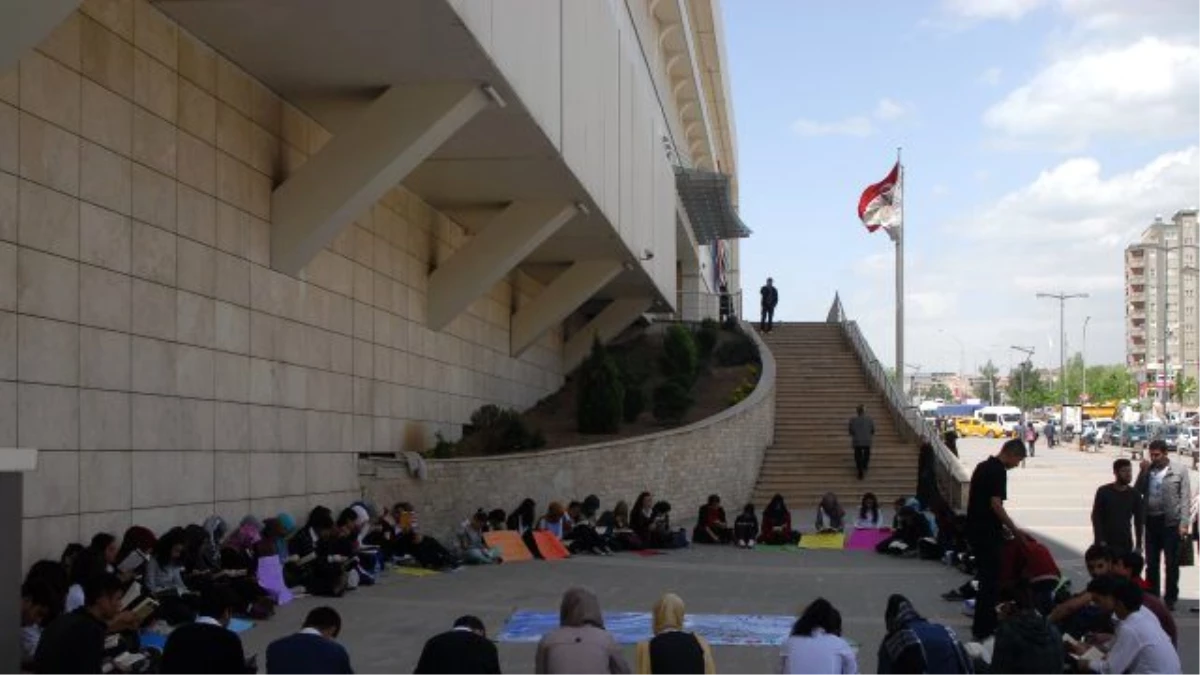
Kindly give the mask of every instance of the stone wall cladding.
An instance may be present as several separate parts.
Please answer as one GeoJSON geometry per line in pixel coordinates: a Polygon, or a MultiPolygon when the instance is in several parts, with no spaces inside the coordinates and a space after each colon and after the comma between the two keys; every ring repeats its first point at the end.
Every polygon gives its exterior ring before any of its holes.
{"type": "Polygon", "coordinates": [[[380,506],[408,500],[418,509],[423,529],[443,537],[476,508],[513,510],[525,496],[535,499],[542,511],[551,500],[565,501],[596,493],[606,510],[622,499],[631,503],[643,489],[672,503],[675,523],[694,523],[697,508],[709,494],[719,494],[731,519],[753,492],[765,450],[773,441],[775,406],[775,364],[770,352],[748,325],[744,327],[757,341],[763,361],[762,376],[753,394],[738,405],[694,424],[654,434],[605,443],[500,456],[429,461],[425,480],[412,479],[403,461],[370,459],[360,462],[364,496],[380,506]]]}
{"type": "Polygon", "coordinates": [[[485,403],[525,408],[561,386],[561,333],[554,330],[517,360],[509,356],[511,310],[537,294],[539,286],[524,276],[497,285],[440,333],[424,327],[427,271],[468,239],[457,225],[399,186],[344,231],[295,278],[270,270],[270,192],[331,137],[326,130],[159,12],[146,0],[86,0],[41,45],[0,77],[0,446],[39,448],[39,468],[24,479],[24,560],[58,556],[66,543],[140,524],[156,529],[199,521],[214,511],[229,519],[288,511],[300,516],[315,502],[339,507],[360,496],[357,453],[429,446],[436,430],[454,439],[472,411],[485,403]]]}

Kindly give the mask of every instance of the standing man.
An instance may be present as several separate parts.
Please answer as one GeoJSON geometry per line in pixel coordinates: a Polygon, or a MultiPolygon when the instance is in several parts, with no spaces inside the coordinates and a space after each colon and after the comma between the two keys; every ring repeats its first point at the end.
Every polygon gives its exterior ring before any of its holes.
{"type": "Polygon", "coordinates": [[[1052,448],[1056,446],[1056,442],[1055,438],[1056,430],[1055,424],[1053,419],[1049,419],[1043,427],[1047,442],[1047,447],[1052,448]]]}
{"type": "Polygon", "coordinates": [[[1132,551],[1142,549],[1144,518],[1143,496],[1131,487],[1133,481],[1131,460],[1121,458],[1113,462],[1114,481],[1099,487],[1096,491],[1091,516],[1095,544],[1104,545],[1117,556],[1122,556],[1132,551]]]}
{"type": "Polygon", "coordinates": [[[873,421],[864,411],[864,406],[860,404],[856,409],[857,415],[851,418],[848,425],[848,431],[852,441],[858,477],[859,481],[863,479],[868,467],[875,428],[873,421]]]}
{"type": "Polygon", "coordinates": [[[1026,538],[1007,513],[1004,506],[1007,493],[1007,472],[1020,464],[1026,456],[1026,447],[1023,439],[1015,438],[1005,442],[998,455],[987,458],[976,466],[970,481],[967,517],[967,529],[970,547],[976,556],[978,588],[972,631],[976,641],[981,641],[994,634],[997,624],[997,607],[1002,548],[1004,540],[1003,528],[1007,527],[1019,543],[1026,538]]]}
{"type": "Polygon", "coordinates": [[[1179,556],[1181,541],[1186,538],[1190,517],[1191,490],[1187,468],[1170,460],[1165,441],[1157,439],[1149,444],[1149,462],[1143,464],[1135,485],[1136,490],[1144,500],[1145,511],[1146,577],[1151,595],[1161,595],[1167,607],[1173,611],[1178,596],[1179,556]],[[1160,586],[1160,564],[1164,564],[1166,569],[1165,589],[1160,586]]]}
{"type": "Polygon", "coordinates": [[[775,308],[778,302],[778,293],[776,288],[774,287],[772,278],[768,278],[765,285],[760,289],[761,299],[761,308],[760,331],[765,332],[771,332],[773,325],[773,317],[775,308]]]}

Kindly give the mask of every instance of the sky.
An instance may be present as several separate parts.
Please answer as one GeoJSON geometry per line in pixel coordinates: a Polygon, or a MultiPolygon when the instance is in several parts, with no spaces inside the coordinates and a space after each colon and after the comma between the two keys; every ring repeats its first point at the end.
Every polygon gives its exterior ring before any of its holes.
{"type": "Polygon", "coordinates": [[[906,326],[905,362],[923,371],[973,369],[991,359],[1004,371],[1022,359],[1009,346],[1034,347],[1037,366],[1059,366],[1059,302],[1035,298],[1038,292],[1088,293],[1090,297],[1068,302],[1065,321],[1069,354],[1083,349],[1083,323],[1089,315],[1085,351],[1088,364],[1125,362],[1123,251],[1157,216],[1200,205],[1200,10],[1194,0],[724,0],[723,18],[736,126],[741,215],[754,234],[741,245],[741,274],[748,314],[757,313],[757,289],[770,275],[780,290],[777,320],[823,321],[836,291],[882,361],[894,363],[894,247],[883,231],[868,234],[856,217],[861,190],[888,174],[902,145],[905,170],[906,326]]]}

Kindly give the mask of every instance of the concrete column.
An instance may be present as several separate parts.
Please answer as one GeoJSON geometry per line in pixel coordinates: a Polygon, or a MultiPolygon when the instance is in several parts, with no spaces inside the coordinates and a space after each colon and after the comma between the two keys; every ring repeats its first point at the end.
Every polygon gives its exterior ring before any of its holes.
{"type": "Polygon", "coordinates": [[[25,572],[22,566],[22,516],[23,512],[22,473],[36,469],[37,450],[16,448],[0,448],[0,530],[7,533],[6,544],[0,547],[0,578],[5,580],[0,586],[0,606],[9,610],[0,614],[9,618],[0,621],[0,672],[20,672],[21,651],[20,640],[20,619],[18,611],[20,596],[20,584],[25,572]]]}
{"type": "Polygon", "coordinates": [[[366,211],[490,102],[479,86],[469,83],[438,83],[412,86],[394,86],[369,105],[353,126],[335,136],[313,157],[273,192],[271,205],[272,223],[272,268],[287,274],[296,274],[349,223],[366,211]]]}
{"type": "Polygon", "coordinates": [[[441,330],[476,299],[484,294],[547,239],[578,213],[576,206],[566,202],[520,201],[511,204],[486,226],[483,231],[439,266],[429,277],[427,327],[432,330],[441,330]]]}
{"type": "Polygon", "coordinates": [[[553,281],[528,305],[522,308],[513,316],[511,326],[511,356],[519,356],[555,325],[561,322],[573,311],[600,290],[621,272],[622,266],[621,261],[609,260],[577,261],[553,281]]]}
{"type": "Polygon", "coordinates": [[[578,366],[589,354],[594,340],[598,338],[603,343],[609,342],[649,309],[653,302],[651,298],[645,297],[619,298],[614,300],[581,330],[571,337],[564,346],[563,368],[565,372],[569,372],[578,366]]]}
{"type": "Polygon", "coordinates": [[[7,72],[15,67],[22,56],[39,44],[80,5],[80,0],[6,0],[0,3],[0,73],[7,72]]]}

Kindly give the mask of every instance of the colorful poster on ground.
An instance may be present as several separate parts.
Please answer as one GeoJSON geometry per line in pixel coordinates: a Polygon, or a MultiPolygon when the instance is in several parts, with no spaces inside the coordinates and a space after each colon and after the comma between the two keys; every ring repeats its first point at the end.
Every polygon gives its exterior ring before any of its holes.
{"type": "Polygon", "coordinates": [[[259,584],[280,606],[288,604],[294,596],[285,584],[282,563],[278,557],[274,555],[259,557],[256,576],[259,584]]]}
{"type": "Polygon", "coordinates": [[[891,528],[884,528],[882,529],[855,529],[846,542],[846,550],[868,550],[873,551],[877,545],[891,536],[891,528]]]}
{"type": "Polygon", "coordinates": [[[814,550],[843,550],[845,542],[845,537],[844,533],[836,532],[830,533],[822,533],[804,534],[799,544],[800,548],[814,550]]]}
{"type": "Polygon", "coordinates": [[[553,533],[546,531],[538,531],[534,533],[534,539],[539,551],[545,560],[556,560],[568,558],[571,555],[561,541],[553,533]]]}
{"type": "Polygon", "coordinates": [[[517,531],[497,531],[495,532],[488,532],[484,534],[485,541],[489,547],[499,549],[505,563],[528,561],[533,560],[533,556],[517,531]]]}
{"type": "MultiPolygon", "coordinates": [[[[782,644],[790,632],[796,617],[776,615],[740,615],[696,614],[687,616],[686,629],[696,633],[715,645],[744,646],[768,646],[782,644]]],[[[559,613],[529,610],[517,610],[509,619],[497,639],[501,642],[536,643],[542,636],[559,626],[559,613]]],[[[651,614],[643,612],[607,612],[603,615],[606,628],[620,644],[633,644],[651,637],[651,614]]]]}

